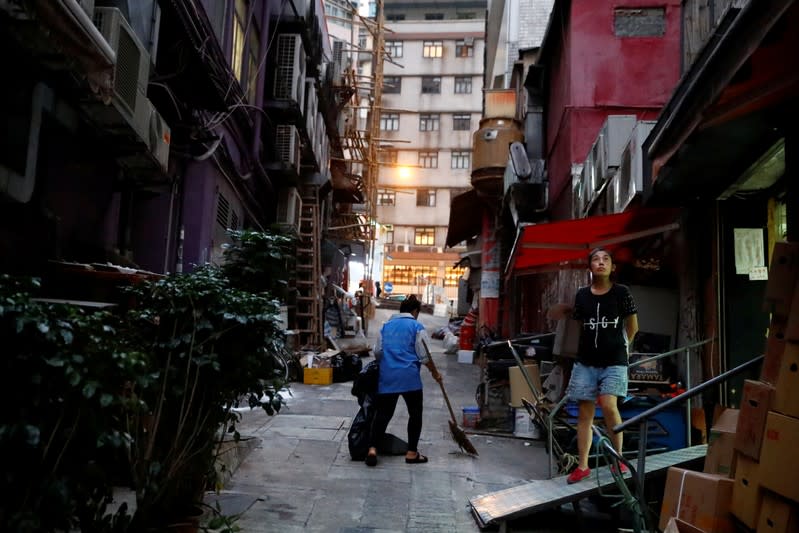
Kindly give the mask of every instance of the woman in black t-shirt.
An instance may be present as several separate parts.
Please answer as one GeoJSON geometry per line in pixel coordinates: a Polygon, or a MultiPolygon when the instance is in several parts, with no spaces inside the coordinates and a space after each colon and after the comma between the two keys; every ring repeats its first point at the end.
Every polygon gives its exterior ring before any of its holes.
{"type": "MultiPolygon", "coordinates": [[[[611,282],[610,277],[615,268],[610,253],[601,248],[592,251],[589,257],[589,265],[592,276],[591,286],[578,289],[573,310],[573,318],[582,321],[582,325],[577,358],[572,373],[568,390],[569,397],[579,403],[578,428],[578,442],[579,462],[576,469],[567,478],[568,483],[575,483],[589,476],[588,457],[592,440],[592,425],[595,412],[595,404],[598,398],[608,432],[616,450],[621,454],[622,444],[622,434],[614,434],[611,428],[621,422],[617,400],[626,396],[628,376],[628,348],[638,330],[637,308],[630,292],[626,286],[611,282]]],[[[627,470],[622,464],[622,472],[627,470]]]]}

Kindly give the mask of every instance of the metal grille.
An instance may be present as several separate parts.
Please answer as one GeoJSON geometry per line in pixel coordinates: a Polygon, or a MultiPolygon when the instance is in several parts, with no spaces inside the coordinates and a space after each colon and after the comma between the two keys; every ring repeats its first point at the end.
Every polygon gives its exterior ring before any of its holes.
{"type": "Polygon", "coordinates": [[[295,61],[297,54],[297,47],[302,45],[298,36],[291,34],[283,34],[278,36],[276,58],[276,68],[274,90],[274,97],[277,99],[290,99],[294,98],[295,89],[294,85],[296,76],[295,69],[299,67],[295,61]]]}
{"type": "Polygon", "coordinates": [[[666,20],[665,19],[665,9],[661,7],[657,8],[620,8],[615,10],[614,17],[614,29],[616,37],[662,37],[665,33],[666,20]]]}
{"type": "Polygon", "coordinates": [[[141,59],[141,52],[134,39],[123,26],[120,26],[119,39],[117,51],[117,57],[115,89],[120,98],[130,110],[132,114],[136,107],[136,100],[138,89],[138,79],[139,67],[141,59]]]}
{"type": "Polygon", "coordinates": [[[296,152],[298,148],[295,138],[296,138],[296,127],[289,125],[278,125],[276,132],[276,146],[280,162],[289,163],[287,164],[296,165],[296,152]]]}
{"type": "Polygon", "coordinates": [[[223,228],[228,229],[228,221],[230,213],[230,204],[226,197],[221,193],[218,194],[217,207],[216,220],[223,228]]]}

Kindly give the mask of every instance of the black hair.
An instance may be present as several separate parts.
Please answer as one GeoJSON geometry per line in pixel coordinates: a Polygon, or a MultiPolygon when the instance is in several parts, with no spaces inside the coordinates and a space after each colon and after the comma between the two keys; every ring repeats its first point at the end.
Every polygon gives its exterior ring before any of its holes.
{"type": "Polygon", "coordinates": [[[590,265],[594,255],[599,254],[597,253],[603,252],[607,253],[610,257],[612,263],[613,259],[612,255],[607,249],[600,247],[594,249],[589,253],[588,258],[588,264],[590,265]]]}
{"type": "Polygon", "coordinates": [[[421,309],[421,302],[417,299],[415,295],[411,295],[400,303],[400,313],[411,313],[417,311],[421,309]]]}

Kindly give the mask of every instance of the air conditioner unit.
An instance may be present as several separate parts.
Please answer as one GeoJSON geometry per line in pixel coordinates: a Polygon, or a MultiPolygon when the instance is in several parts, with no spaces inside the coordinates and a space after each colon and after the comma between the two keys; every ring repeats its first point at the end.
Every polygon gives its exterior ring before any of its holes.
{"type": "Polygon", "coordinates": [[[277,209],[277,223],[282,226],[289,228],[296,232],[299,232],[300,223],[300,219],[302,208],[302,199],[296,187],[289,187],[280,190],[279,195],[277,209]]]}
{"type": "Polygon", "coordinates": [[[299,134],[296,127],[291,125],[278,125],[276,129],[275,142],[278,156],[278,160],[289,167],[294,171],[298,173],[300,168],[301,144],[299,134]]]}
{"type": "Polygon", "coordinates": [[[167,170],[171,137],[171,129],[155,107],[150,103],[149,140],[150,151],[158,162],[162,170],[167,170]]]}
{"type": "Polygon", "coordinates": [[[594,200],[596,194],[603,186],[607,177],[606,174],[606,164],[604,144],[605,140],[604,133],[600,132],[591,149],[585,164],[588,168],[587,174],[586,193],[586,202],[587,204],[594,200]]]}
{"type": "Polygon", "coordinates": [[[278,100],[288,101],[297,105],[300,110],[304,109],[306,59],[300,34],[278,34],[276,48],[276,66],[273,90],[273,97],[278,100]]]}
{"type": "Polygon", "coordinates": [[[133,124],[135,117],[142,113],[148,117],[138,124],[139,128],[149,127],[149,109],[146,105],[146,94],[149,78],[150,56],[118,8],[97,7],[94,11],[94,23],[116,54],[116,62],[114,70],[114,105],[122,112],[129,123],[133,124]]]}
{"type": "Polygon", "coordinates": [[[314,138],[316,127],[316,118],[318,110],[318,100],[314,80],[308,78],[305,82],[305,106],[303,112],[305,119],[306,130],[309,138],[313,140],[314,138]]]}
{"type": "Polygon", "coordinates": [[[443,247],[431,247],[430,252],[432,253],[436,253],[440,254],[443,253],[443,247]]]}
{"type": "Polygon", "coordinates": [[[601,180],[605,180],[609,179],[620,165],[621,155],[626,146],[637,120],[635,115],[610,115],[607,118],[600,132],[603,137],[603,146],[604,168],[602,169],[601,180]]]}
{"type": "Polygon", "coordinates": [[[619,176],[616,207],[618,212],[623,211],[638,193],[643,191],[644,156],[642,146],[655,124],[655,121],[639,121],[634,128],[622,155],[619,176]]]}
{"type": "Polygon", "coordinates": [[[584,179],[584,164],[572,164],[571,168],[572,186],[572,218],[575,219],[582,218],[585,204],[583,199],[584,191],[584,187],[583,183],[584,179]]]}

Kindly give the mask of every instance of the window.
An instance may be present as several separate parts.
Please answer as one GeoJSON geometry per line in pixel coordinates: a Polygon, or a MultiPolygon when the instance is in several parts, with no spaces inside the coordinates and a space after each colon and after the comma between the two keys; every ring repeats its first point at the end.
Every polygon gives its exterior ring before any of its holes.
{"type": "Polygon", "coordinates": [[[441,58],[443,55],[443,41],[423,41],[423,58],[441,58]]]}
{"type": "Polygon", "coordinates": [[[417,189],[416,203],[417,207],[435,207],[436,203],[436,191],[433,189],[417,189]]]}
{"type": "Polygon", "coordinates": [[[444,284],[445,287],[457,287],[459,280],[465,273],[466,269],[462,267],[451,267],[447,266],[445,271],[445,275],[444,284]]]}
{"type": "Polygon", "coordinates": [[[456,41],[455,50],[455,57],[472,57],[474,54],[474,38],[467,38],[467,39],[456,41]]]}
{"type": "Polygon", "coordinates": [[[249,38],[248,57],[248,71],[247,75],[248,79],[247,89],[247,93],[250,103],[255,103],[256,99],[258,74],[260,69],[258,60],[260,49],[260,31],[253,25],[251,25],[249,38]]]}
{"type": "Polygon", "coordinates": [[[394,206],[396,203],[396,192],[391,190],[383,189],[378,189],[377,194],[377,205],[388,206],[394,206]]]}
{"type": "Polygon", "coordinates": [[[359,28],[358,41],[358,47],[362,50],[366,50],[367,48],[367,30],[364,28],[359,28]]]}
{"type": "Polygon", "coordinates": [[[389,148],[378,148],[378,158],[379,162],[389,164],[396,165],[398,158],[398,150],[389,148]]]}
{"type": "Polygon", "coordinates": [[[386,76],[383,80],[383,94],[401,94],[401,86],[402,78],[398,76],[386,76]]]}
{"type": "Polygon", "coordinates": [[[433,266],[388,265],[384,265],[383,280],[392,282],[397,290],[397,286],[408,286],[412,287],[411,291],[415,292],[421,285],[437,285],[437,267],[433,266]]]}
{"type": "Polygon", "coordinates": [[[471,126],[471,115],[467,113],[462,113],[458,114],[453,114],[453,130],[460,131],[466,130],[466,131],[470,130],[471,126]]]}
{"type": "Polygon", "coordinates": [[[395,59],[403,57],[403,41],[385,41],[385,52],[390,58],[395,59]]]}
{"type": "Polygon", "coordinates": [[[403,21],[405,20],[405,14],[399,14],[393,13],[395,14],[387,14],[386,16],[386,20],[390,22],[403,21]]]}
{"type": "Polygon", "coordinates": [[[421,91],[422,94],[439,94],[441,91],[441,77],[437,76],[422,76],[421,91]]]}
{"type": "Polygon", "coordinates": [[[233,21],[232,46],[231,67],[236,78],[241,83],[242,87],[246,86],[243,76],[243,65],[245,42],[245,26],[247,18],[247,6],[245,0],[236,0],[233,21]]]}
{"type": "Polygon", "coordinates": [[[380,129],[384,131],[395,131],[399,130],[399,122],[400,118],[398,113],[382,113],[380,119],[380,129]]]}
{"type": "Polygon", "coordinates": [[[440,128],[440,114],[425,113],[421,113],[420,118],[419,131],[438,131],[440,128]]]}
{"type": "Polygon", "coordinates": [[[665,8],[661,7],[655,7],[653,8],[616,8],[614,14],[614,32],[617,37],[661,37],[665,35],[666,18],[665,17],[665,8]]]}
{"type": "Polygon", "coordinates": [[[443,20],[444,18],[444,14],[442,13],[426,13],[425,16],[425,20],[443,20]]]}
{"type": "Polygon", "coordinates": [[[386,231],[385,236],[385,243],[388,244],[393,244],[394,240],[394,231],[392,230],[390,231],[386,231]]]}
{"type": "Polygon", "coordinates": [[[456,18],[462,20],[472,20],[477,18],[476,13],[474,12],[459,12],[456,14],[456,18]]]}
{"type": "Polygon", "coordinates": [[[471,155],[469,151],[453,151],[451,155],[451,169],[470,169],[470,155],[471,155]]]}
{"type": "Polygon", "coordinates": [[[454,93],[459,94],[470,94],[472,91],[472,77],[455,76],[454,93]]]}
{"type": "Polygon", "coordinates": [[[423,168],[438,168],[438,151],[419,151],[418,164],[423,168]]]}
{"type": "Polygon", "coordinates": [[[416,227],[414,230],[414,245],[435,246],[435,227],[416,227]]]}

